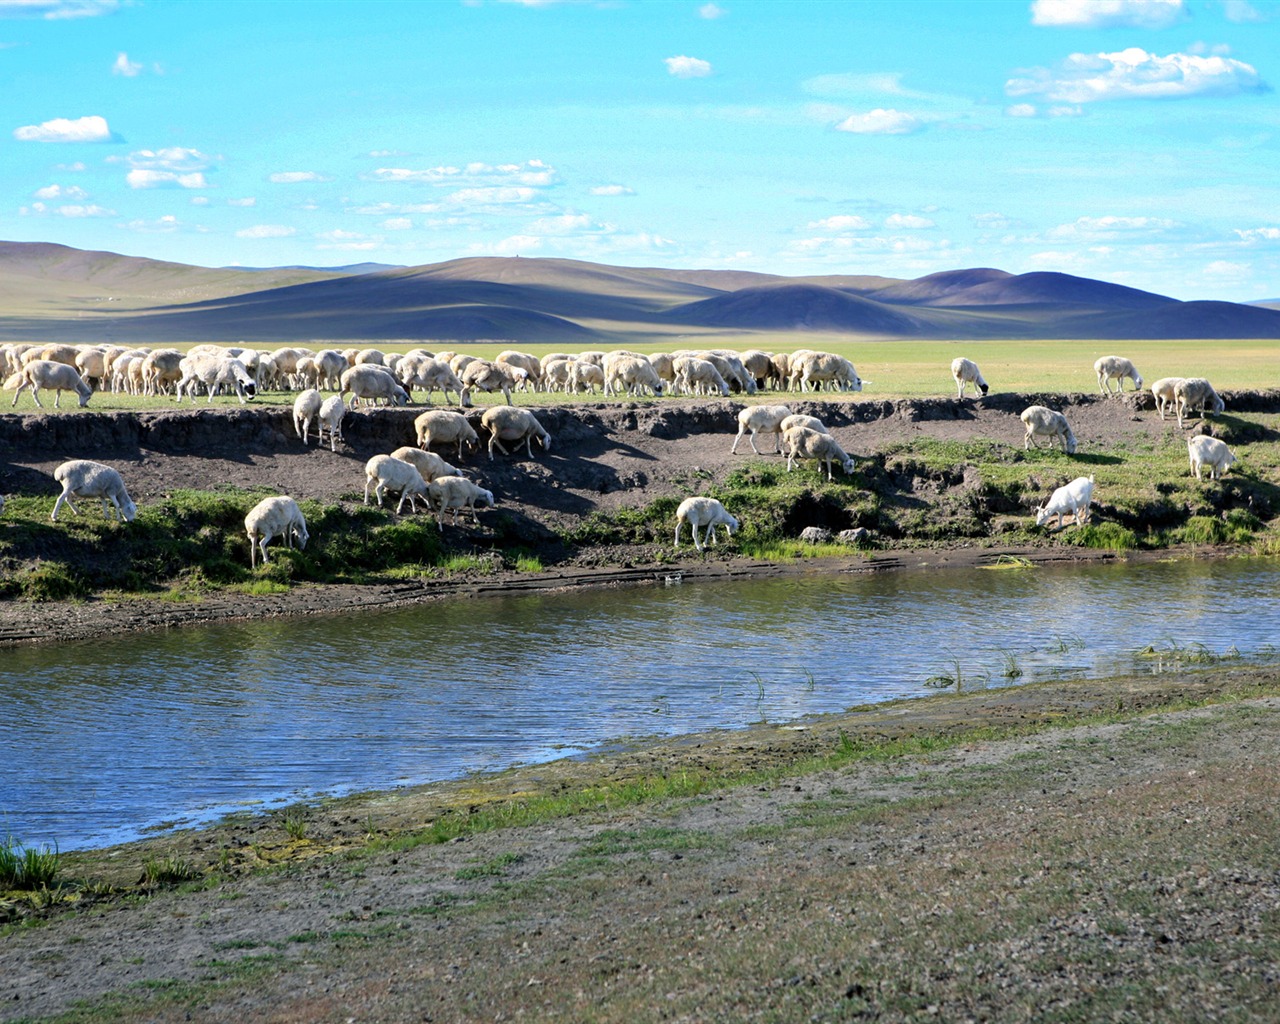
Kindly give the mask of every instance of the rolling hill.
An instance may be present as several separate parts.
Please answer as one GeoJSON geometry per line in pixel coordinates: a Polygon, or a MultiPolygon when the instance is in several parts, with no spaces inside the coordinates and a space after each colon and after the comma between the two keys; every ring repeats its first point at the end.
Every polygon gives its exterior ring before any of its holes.
{"type": "Polygon", "coordinates": [[[211,341],[269,344],[282,341],[395,340],[496,340],[542,344],[571,343],[610,346],[681,339],[681,347],[718,337],[785,332],[816,332],[871,339],[948,338],[1280,338],[1280,311],[1261,306],[1209,301],[1186,302],[1119,285],[1049,271],[1016,275],[992,268],[959,269],[906,280],[867,275],[787,277],[746,271],[633,268],[549,258],[464,258],[414,268],[358,264],[340,268],[206,268],[43,243],[0,242],[0,340],[112,341],[147,344],[211,341]]]}

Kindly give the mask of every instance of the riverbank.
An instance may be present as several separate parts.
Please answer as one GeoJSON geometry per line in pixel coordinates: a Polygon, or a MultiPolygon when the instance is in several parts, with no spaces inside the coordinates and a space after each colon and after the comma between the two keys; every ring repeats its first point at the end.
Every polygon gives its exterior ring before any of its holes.
{"type": "Polygon", "coordinates": [[[1280,821],[1280,674],[1271,666],[1241,666],[945,695],[737,732],[686,736],[601,755],[390,793],[370,794],[66,858],[68,876],[92,880],[69,902],[46,907],[36,928],[10,925],[0,938],[0,1018],[69,1020],[497,1020],[525,1014],[546,1020],[671,1020],[974,1019],[1270,1019],[1280,941],[1274,866],[1280,821]],[[188,882],[146,881],[158,864],[190,872],[188,882]]]}

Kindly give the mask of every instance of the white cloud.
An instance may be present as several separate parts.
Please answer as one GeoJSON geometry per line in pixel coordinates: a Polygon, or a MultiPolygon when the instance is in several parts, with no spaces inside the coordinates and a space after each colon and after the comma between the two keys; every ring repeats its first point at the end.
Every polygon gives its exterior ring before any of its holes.
{"type": "Polygon", "coordinates": [[[836,232],[865,230],[871,227],[870,223],[860,216],[852,215],[836,215],[819,220],[811,222],[806,226],[811,230],[823,230],[836,232]]]}
{"type": "Polygon", "coordinates": [[[866,113],[850,115],[835,126],[838,131],[860,134],[888,134],[893,135],[910,134],[921,130],[925,126],[916,118],[910,114],[892,109],[877,108],[866,113]]]}
{"type": "Polygon", "coordinates": [[[1083,216],[1073,222],[1057,226],[1048,232],[1049,237],[1056,239],[1078,238],[1083,239],[1099,239],[1144,236],[1163,233],[1180,226],[1176,221],[1163,218],[1108,216],[1099,217],[1083,216]]]}
{"type": "Polygon", "coordinates": [[[1241,229],[1235,229],[1234,233],[1243,241],[1247,242],[1270,241],[1280,241],[1280,227],[1264,227],[1263,228],[1241,229]]]}
{"type": "Polygon", "coordinates": [[[521,164],[508,164],[492,165],[480,162],[469,163],[465,168],[443,166],[421,169],[395,168],[377,168],[370,176],[373,180],[455,186],[460,183],[497,185],[512,184],[541,187],[553,184],[556,178],[556,170],[540,160],[531,160],[521,164]]]}
{"type": "Polygon", "coordinates": [[[1049,108],[1047,112],[1050,117],[1055,118],[1076,117],[1083,116],[1083,109],[1079,106],[1070,106],[1058,105],[1049,108]]]}
{"type": "Polygon", "coordinates": [[[235,233],[237,238],[254,239],[279,238],[288,237],[296,234],[296,229],[285,225],[267,224],[262,224],[239,230],[235,233]]]}
{"type": "Polygon", "coordinates": [[[383,221],[380,226],[386,230],[391,230],[395,231],[412,229],[412,220],[407,217],[397,217],[395,218],[389,218],[383,221]]]}
{"type": "Polygon", "coordinates": [[[257,201],[255,197],[245,197],[236,199],[227,199],[227,205],[235,207],[255,207],[257,201]]]}
{"type": "Polygon", "coordinates": [[[426,214],[440,212],[443,208],[441,203],[413,204],[395,204],[385,202],[372,205],[348,208],[347,212],[362,215],[381,216],[411,214],[426,214]]]}
{"type": "Polygon", "coordinates": [[[1224,260],[1215,260],[1205,265],[1201,272],[1203,276],[1215,279],[1219,281],[1243,282],[1252,278],[1252,267],[1248,264],[1241,263],[1224,260]]]}
{"type": "Polygon", "coordinates": [[[128,172],[126,179],[129,186],[134,189],[174,188],[193,189],[202,189],[210,187],[202,172],[196,172],[180,174],[169,171],[142,169],[135,169],[128,172]]]}
{"type": "Polygon", "coordinates": [[[35,198],[48,200],[61,199],[82,200],[88,198],[88,193],[78,186],[64,186],[53,184],[37,190],[34,194],[35,198]]]}
{"type": "Polygon", "coordinates": [[[997,212],[986,212],[972,215],[969,220],[977,227],[986,230],[1003,230],[1013,226],[1013,222],[1007,215],[997,212]]]}
{"type": "Polygon", "coordinates": [[[1267,20],[1266,16],[1258,10],[1247,0],[1223,0],[1222,5],[1223,13],[1227,20],[1237,23],[1244,23],[1261,22],[1267,20]]]}
{"type": "Polygon", "coordinates": [[[269,175],[268,180],[273,183],[283,183],[288,184],[310,182],[325,182],[333,179],[312,171],[292,171],[290,172],[279,172],[269,175]]]}
{"type": "Polygon", "coordinates": [[[210,206],[212,201],[206,196],[197,195],[190,198],[190,205],[204,207],[210,206]]]}
{"type": "Polygon", "coordinates": [[[128,77],[137,77],[141,72],[143,66],[139,63],[130,61],[126,53],[122,51],[118,55],[112,67],[112,75],[128,77]]]}
{"type": "Polygon", "coordinates": [[[1040,26],[1086,28],[1130,27],[1152,29],[1168,27],[1183,19],[1186,13],[1183,0],[1034,0],[1031,6],[1033,24],[1040,26]]]}
{"type": "Polygon", "coordinates": [[[51,208],[43,202],[36,202],[28,206],[19,207],[19,214],[23,216],[40,216],[51,215],[77,219],[84,218],[113,217],[117,215],[116,211],[93,204],[89,205],[70,204],[51,208]]]}
{"type": "Polygon", "coordinates": [[[799,240],[788,245],[783,251],[784,255],[791,257],[809,257],[827,255],[840,255],[872,253],[883,254],[917,254],[949,249],[951,243],[946,240],[937,241],[916,236],[891,237],[883,236],[867,237],[841,236],[837,237],[817,237],[799,240]]]}
{"type": "Polygon", "coordinates": [[[602,186],[597,186],[590,189],[590,194],[598,196],[606,196],[610,197],[621,196],[630,196],[635,194],[633,189],[622,185],[606,185],[602,186]]]}
{"type": "Polygon", "coordinates": [[[63,20],[104,15],[113,13],[121,7],[120,0],[0,0],[0,18],[8,17],[12,18],[33,17],[49,20],[63,20]]]}
{"type": "Polygon", "coordinates": [[[108,158],[111,163],[124,162],[132,168],[162,170],[177,172],[191,172],[205,169],[218,159],[191,148],[183,147],[169,147],[154,151],[145,149],[136,151],[125,157],[114,157],[108,158]]]}
{"type": "Polygon", "coordinates": [[[1018,118],[1033,118],[1038,116],[1039,110],[1034,104],[1016,104],[1006,108],[1005,112],[1007,116],[1018,118]]]}
{"type": "Polygon", "coordinates": [[[530,232],[542,236],[563,236],[602,235],[613,234],[616,230],[615,225],[593,221],[588,215],[566,213],[561,215],[540,218],[530,225],[530,232]]]}
{"type": "Polygon", "coordinates": [[[180,229],[184,226],[175,215],[163,215],[155,220],[150,221],[139,219],[128,222],[125,226],[131,230],[142,233],[171,233],[180,229]]]}
{"type": "Polygon", "coordinates": [[[1113,53],[1072,54],[1055,69],[1035,68],[1006,82],[1006,93],[1012,97],[1041,96],[1048,100],[1075,104],[1118,99],[1171,99],[1192,96],[1228,96],[1269,91],[1253,66],[1231,58],[1180,53],[1159,56],[1136,47],[1113,53]]]}
{"type": "Polygon", "coordinates": [[[712,67],[710,63],[701,59],[682,55],[663,59],[669,74],[679,78],[696,78],[709,76],[712,72],[712,67]]]}
{"type": "Polygon", "coordinates": [[[483,204],[503,204],[528,203],[537,197],[535,189],[522,187],[481,187],[458,190],[447,197],[447,201],[460,205],[483,204]]]}
{"type": "Polygon", "coordinates": [[[76,119],[58,118],[35,125],[20,127],[14,130],[13,137],[19,141],[28,141],[58,143],[66,142],[83,143],[103,143],[120,141],[118,137],[111,131],[105,118],[98,116],[86,116],[76,119]]]}
{"type": "Polygon", "coordinates": [[[884,226],[890,229],[924,229],[936,227],[936,223],[932,220],[912,214],[892,214],[885,219],[884,226]]]}
{"type": "Polygon", "coordinates": [[[84,172],[87,166],[82,162],[77,161],[70,164],[55,165],[53,169],[57,170],[71,172],[84,172]]]}
{"type": "Polygon", "coordinates": [[[726,15],[727,11],[714,2],[708,2],[698,8],[698,13],[699,17],[705,20],[714,20],[722,17],[726,15]]]}

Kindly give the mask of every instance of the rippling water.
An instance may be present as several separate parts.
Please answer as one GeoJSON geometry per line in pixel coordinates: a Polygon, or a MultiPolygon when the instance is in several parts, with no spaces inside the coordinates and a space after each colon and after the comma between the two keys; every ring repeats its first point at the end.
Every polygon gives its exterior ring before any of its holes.
{"type": "Polygon", "coordinates": [[[243,807],[262,807],[314,796],[428,781],[591,750],[614,739],[785,719],[897,697],[928,694],[924,679],[960,667],[969,682],[1001,683],[1006,653],[1014,655],[1026,681],[1080,674],[1102,675],[1134,667],[1133,650],[1152,642],[1202,643],[1219,653],[1232,645],[1249,654],[1280,638],[1279,567],[1275,562],[1238,560],[1018,571],[949,570],[709,584],[446,602],[403,611],[219,626],[0,653],[0,830],[29,844],[57,841],[63,850],[128,840],[160,825],[199,823],[243,807]]]}

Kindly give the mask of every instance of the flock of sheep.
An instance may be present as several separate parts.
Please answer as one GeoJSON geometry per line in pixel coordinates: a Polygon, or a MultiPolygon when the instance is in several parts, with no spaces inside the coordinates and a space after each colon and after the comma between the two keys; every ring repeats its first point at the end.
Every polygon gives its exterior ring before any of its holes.
{"type": "MultiPolygon", "coordinates": [[[[263,390],[298,390],[292,409],[295,432],[304,443],[327,441],[336,453],[345,416],[361,404],[407,405],[415,388],[423,391],[427,406],[436,390],[466,409],[475,390],[503,393],[506,404],[487,408],[479,423],[488,434],[488,458],[523,444],[530,458],[534,439],[547,451],[552,438],[531,411],[512,405],[513,390],[589,392],[637,396],[756,394],[760,389],[860,392],[864,383],[849,360],[831,353],[706,350],[644,355],[623,350],[557,353],[541,357],[508,349],[491,361],[462,353],[416,350],[389,355],[375,349],[319,350],[284,348],[270,352],[199,344],[187,352],[94,346],[0,345],[0,376],[8,389],[29,390],[39,406],[39,390],[54,390],[56,408],[62,391],[74,391],[83,407],[97,388],[190,400],[229,391],[244,403],[263,390]]],[[[464,413],[434,407],[415,418],[415,447],[405,446],[367,460],[364,500],[398,494],[397,513],[422,501],[443,531],[445,514],[469,511],[478,524],[477,507],[492,507],[495,497],[429,448],[455,444],[459,461],[465,447],[478,448],[480,437],[464,413]]],[[[800,459],[823,463],[830,482],[834,463],[848,475],[856,465],[818,418],[795,414],[785,405],[752,405],[741,410],[731,454],[745,436],[757,455],[756,436],[774,434],[774,453],[786,453],[788,473],[800,459]]],[[[63,487],[51,517],[77,497],[97,497],[124,522],[133,520],[137,509],[116,469],[84,459],[61,464],[53,476],[63,487]]],[[[281,495],[263,499],[244,519],[253,565],[272,539],[304,548],[309,537],[303,514],[291,497],[281,495]]],[[[1204,378],[1163,378],[1150,386],[1160,418],[1173,411],[1180,427],[1189,412],[1221,413],[1224,402],[1204,378]]],[[[731,534],[739,522],[713,498],[688,498],[677,510],[675,546],[687,521],[697,550],[714,541],[717,525],[731,534]]],[[[1037,524],[1089,521],[1093,476],[1060,487],[1035,513],[1037,524]]],[[[1063,414],[1035,404],[1021,412],[1025,448],[1039,445],[1041,437],[1072,455],[1078,442],[1063,414]]],[[[1237,460],[1222,441],[1202,434],[1187,441],[1191,468],[1198,480],[1206,466],[1214,480],[1237,460]]],[[[1094,363],[1100,390],[1109,396],[1129,379],[1137,391],[1144,383],[1130,359],[1108,355],[1094,363]]],[[[970,385],[980,397],[990,389],[974,361],[957,357],[950,366],[960,401],[970,385]]]]}

